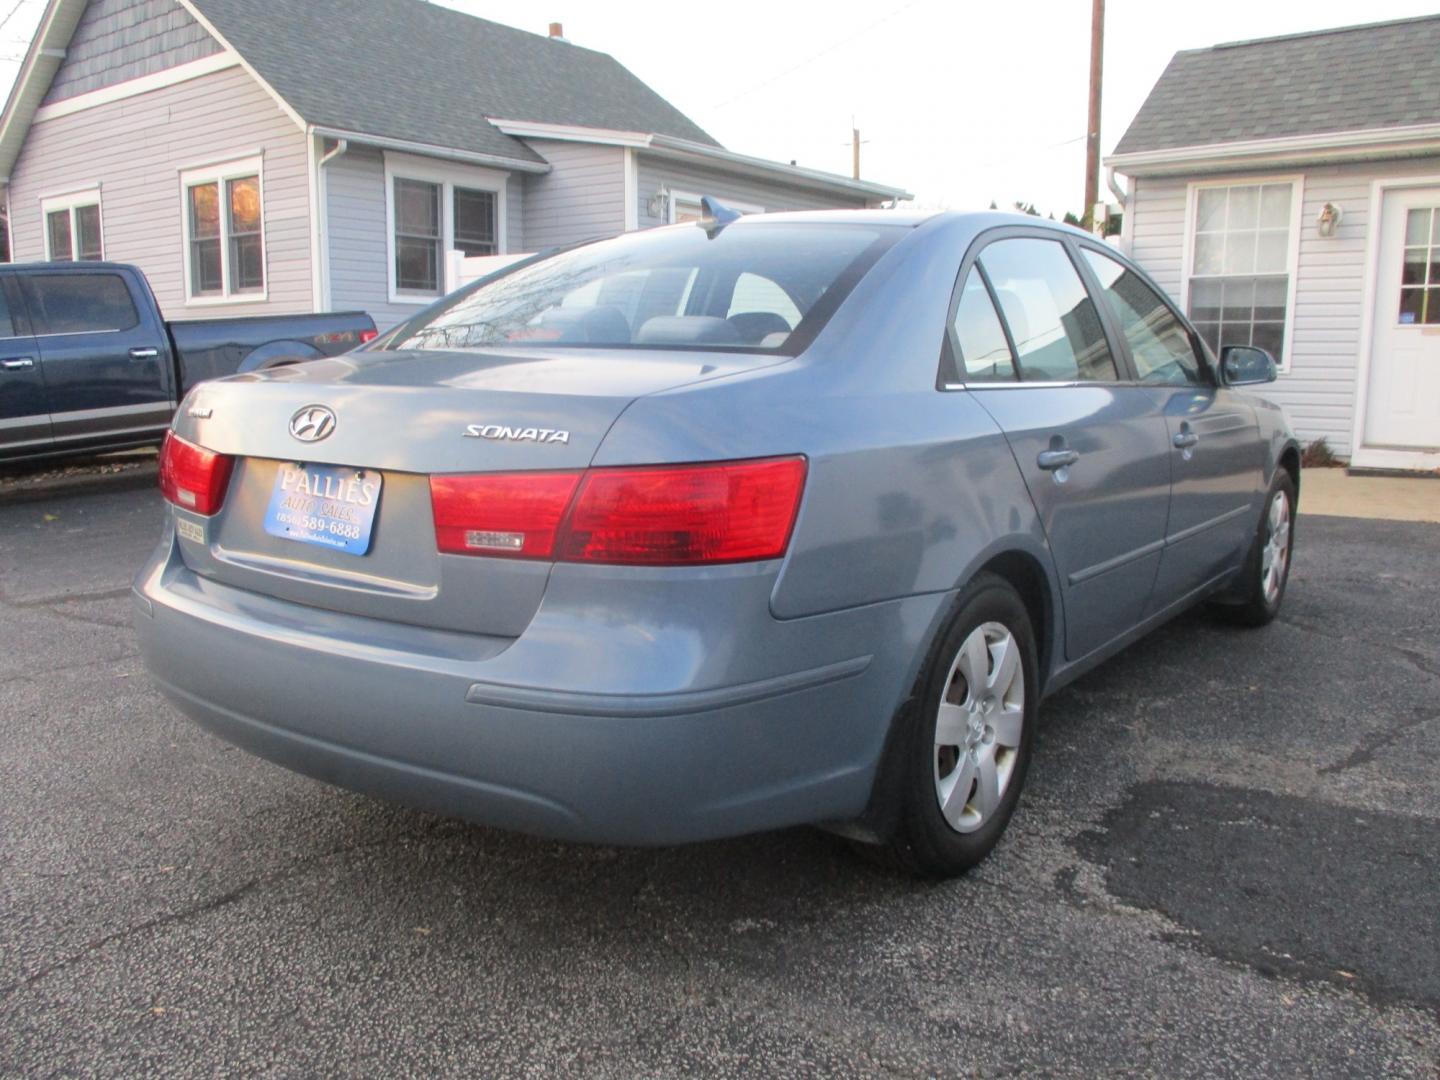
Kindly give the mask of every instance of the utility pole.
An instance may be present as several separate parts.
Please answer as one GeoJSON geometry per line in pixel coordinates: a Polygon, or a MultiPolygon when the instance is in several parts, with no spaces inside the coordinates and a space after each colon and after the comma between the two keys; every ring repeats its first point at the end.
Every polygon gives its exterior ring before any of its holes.
{"type": "Polygon", "coordinates": [[[1098,187],[1100,163],[1100,138],[1104,21],[1104,0],[1092,0],[1091,50],[1090,61],[1089,104],[1086,149],[1086,170],[1082,224],[1087,229],[1092,228],[1094,207],[1098,199],[1098,187]]]}
{"type": "Polygon", "coordinates": [[[852,175],[854,179],[860,180],[860,149],[861,143],[860,136],[860,132],[858,128],[852,126],[852,175]]]}

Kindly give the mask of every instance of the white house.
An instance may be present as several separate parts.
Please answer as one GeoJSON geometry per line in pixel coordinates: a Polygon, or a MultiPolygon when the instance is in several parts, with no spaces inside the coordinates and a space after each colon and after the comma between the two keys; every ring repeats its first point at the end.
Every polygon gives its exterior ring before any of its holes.
{"type": "Polygon", "coordinates": [[[1176,297],[1212,344],[1251,343],[1271,349],[1282,367],[1280,381],[1265,394],[1283,405],[1303,442],[1322,438],[1356,468],[1440,469],[1440,15],[1215,46],[1176,54],[1106,164],[1127,186],[1122,246],[1176,297]]]}
{"type": "Polygon", "coordinates": [[[202,317],[219,305],[238,315],[363,308],[384,328],[445,292],[454,251],[474,257],[536,250],[696,216],[706,193],[746,210],[874,206],[907,194],[901,189],[730,152],[609,56],[552,36],[532,34],[416,0],[50,0],[0,122],[0,180],[8,209],[12,257],[17,261],[102,258],[139,264],[171,318],[202,317]]]}

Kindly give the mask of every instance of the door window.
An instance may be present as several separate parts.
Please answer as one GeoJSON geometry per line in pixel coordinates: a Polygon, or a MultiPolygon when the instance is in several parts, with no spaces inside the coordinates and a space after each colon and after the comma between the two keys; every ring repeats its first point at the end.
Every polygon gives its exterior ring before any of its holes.
{"type": "Polygon", "coordinates": [[[1135,273],[1110,256],[1085,247],[1083,255],[1101,284],[1106,302],[1123,328],[1139,378],[1143,382],[1176,385],[1199,384],[1203,381],[1192,341],[1184,326],[1161,297],[1135,273]]]}
{"type": "Polygon", "coordinates": [[[36,274],[25,279],[31,317],[37,334],[60,334],[128,330],[138,325],[139,317],[124,279],[118,274],[59,274],[36,274]]]}
{"type": "Polygon", "coordinates": [[[1012,381],[1016,378],[1013,356],[991,299],[978,270],[972,267],[965,281],[952,325],[961,376],[965,382],[1012,381]]]}
{"type": "Polygon", "coordinates": [[[997,241],[986,247],[979,259],[993,287],[1017,354],[1022,381],[1117,381],[1117,370],[1095,307],[1061,242],[1036,238],[1017,238],[997,241]]]}
{"type": "Polygon", "coordinates": [[[0,287],[0,338],[9,338],[14,337],[16,333],[4,289],[0,287]]]}
{"type": "Polygon", "coordinates": [[[1409,209],[1407,216],[1400,294],[1399,321],[1401,325],[1424,324],[1440,324],[1440,207],[1409,209]]]}

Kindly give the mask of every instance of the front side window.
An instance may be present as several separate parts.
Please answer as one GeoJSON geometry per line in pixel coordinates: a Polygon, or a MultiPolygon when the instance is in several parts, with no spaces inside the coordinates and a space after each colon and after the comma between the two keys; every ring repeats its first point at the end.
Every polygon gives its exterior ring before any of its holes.
{"type": "Polygon", "coordinates": [[[1204,382],[1190,336],[1183,324],[1161,297],[1134,272],[1110,256],[1086,247],[1082,254],[1099,281],[1107,304],[1121,326],[1129,346],[1139,379],[1143,382],[1174,385],[1195,385],[1204,382]]]}
{"type": "Polygon", "coordinates": [[[768,224],[735,223],[711,236],[701,227],[640,231],[552,255],[461,291],[436,309],[398,327],[374,348],[435,349],[554,347],[725,349],[793,354],[810,341],[868,268],[904,231],[903,227],[872,225],[768,224]]]}
{"type": "Polygon", "coordinates": [[[98,190],[70,196],[42,200],[42,206],[45,223],[46,257],[51,262],[64,262],[85,260],[94,261],[104,259],[100,203],[98,190]]]}
{"type": "Polygon", "coordinates": [[[1293,183],[1285,182],[1205,187],[1197,188],[1189,267],[1188,314],[1199,332],[1217,355],[1228,344],[1254,345],[1270,352],[1278,361],[1283,357],[1291,270],[1290,263],[1292,211],[1296,195],[1293,183]]]}
{"type": "Polygon", "coordinates": [[[118,273],[39,273],[22,278],[35,334],[60,334],[130,330],[138,324],[139,316],[125,281],[118,273]]]}
{"type": "Polygon", "coordinates": [[[1403,325],[1426,324],[1440,324],[1440,207],[1428,208],[1411,208],[1407,215],[1398,322],[1403,325]]]}
{"type": "Polygon", "coordinates": [[[1117,381],[1117,371],[1097,311],[1061,242],[1036,238],[1014,238],[990,243],[979,258],[996,296],[1016,350],[1023,382],[1117,381]]]}
{"type": "Polygon", "coordinates": [[[210,169],[190,170],[182,174],[185,209],[187,292],[190,299],[261,298],[265,290],[262,189],[258,159],[210,169]]]}
{"type": "Polygon", "coordinates": [[[954,333],[954,345],[962,378],[967,382],[998,381],[1012,381],[1016,378],[1013,357],[1002,326],[986,287],[977,268],[972,268],[963,287],[952,325],[954,333]]]}

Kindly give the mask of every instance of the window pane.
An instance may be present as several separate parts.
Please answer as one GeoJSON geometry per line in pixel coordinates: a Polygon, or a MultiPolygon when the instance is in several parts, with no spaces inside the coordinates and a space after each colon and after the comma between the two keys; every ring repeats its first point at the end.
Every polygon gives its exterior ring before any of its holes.
{"type": "Polygon", "coordinates": [[[439,284],[440,241],[399,237],[396,242],[396,281],[398,289],[411,291],[438,292],[439,284]]]}
{"type": "Polygon", "coordinates": [[[1432,208],[1431,211],[1432,222],[1431,227],[1431,237],[1430,241],[1433,246],[1440,246],[1440,208],[1432,208]]]}
{"type": "Polygon", "coordinates": [[[0,289],[0,338],[9,338],[15,335],[15,331],[4,291],[0,289]]]}
{"type": "Polygon", "coordinates": [[[454,210],[454,247],[468,256],[494,255],[497,251],[496,236],[496,196],[494,192],[456,187],[453,192],[454,210]]]}
{"type": "Polygon", "coordinates": [[[199,239],[191,241],[191,295],[209,295],[218,294],[223,291],[221,260],[222,251],[220,238],[216,237],[207,239],[199,239]]]}
{"type": "Polygon", "coordinates": [[[1284,273],[1288,266],[1288,246],[1289,238],[1287,232],[1264,231],[1259,234],[1255,270],[1259,273],[1284,273]]]}
{"type": "Polygon", "coordinates": [[[190,197],[191,231],[192,238],[218,237],[220,233],[219,202],[218,182],[193,185],[189,190],[190,197]]]}
{"type": "Polygon", "coordinates": [[[229,226],[231,233],[259,233],[261,229],[261,205],[258,176],[227,180],[227,201],[230,215],[229,226]]]}
{"type": "Polygon", "coordinates": [[[986,247],[980,259],[991,281],[1018,352],[1021,377],[1028,381],[1117,380],[1117,373],[1096,310],[1063,246],[1057,241],[1024,238],[998,241],[986,247]]]}
{"type": "Polygon", "coordinates": [[[1405,243],[1408,246],[1427,245],[1431,230],[1431,220],[1432,210],[1424,208],[1409,209],[1407,216],[1405,243]]]}
{"type": "Polygon", "coordinates": [[[403,179],[395,179],[395,203],[396,225],[398,234],[437,239],[440,235],[440,221],[441,185],[432,183],[403,179]]]}
{"type": "Polygon", "coordinates": [[[31,313],[37,333],[67,333],[130,329],[139,323],[138,315],[123,278],[116,274],[41,273],[23,278],[29,291],[31,313]]]}
{"type": "Polygon", "coordinates": [[[1259,225],[1260,188],[1256,186],[1237,186],[1229,189],[1230,193],[1227,228],[1231,232],[1254,229],[1259,225]]]}
{"type": "Polygon", "coordinates": [[[1223,262],[1225,236],[1220,233],[1196,235],[1193,265],[1193,273],[1197,275],[1217,275],[1223,272],[1224,267],[1223,262]]]}
{"type": "Polygon", "coordinates": [[[1201,188],[1198,194],[1197,219],[1196,225],[1197,231],[1222,231],[1226,225],[1226,205],[1228,192],[1226,188],[1201,188]]]}
{"type": "Polygon", "coordinates": [[[71,217],[69,209],[50,212],[47,216],[47,225],[49,237],[50,260],[58,262],[72,261],[73,257],[71,237],[71,217]]]}
{"type": "Polygon", "coordinates": [[[1222,282],[1222,320],[1226,322],[1248,322],[1252,319],[1255,299],[1255,283],[1253,279],[1238,279],[1222,282]]]}
{"type": "Polygon", "coordinates": [[[1424,312],[1422,316],[1422,321],[1427,324],[1440,324],[1440,288],[1429,288],[1426,294],[1427,298],[1424,312]]]}
{"type": "Polygon", "coordinates": [[[1224,274],[1249,274],[1255,271],[1256,244],[1258,234],[1253,229],[1228,232],[1224,264],[1224,274]]]}
{"type": "Polygon", "coordinates": [[[1142,381],[1166,384],[1197,384],[1201,382],[1200,369],[1191,340],[1184,326],[1159,295],[1136,274],[1108,256],[1088,248],[1083,250],[1084,256],[1101,283],[1107,302],[1120,322],[1129,345],[1138,375],[1142,381]]]}
{"type": "Polygon", "coordinates": [[[1278,228],[1288,230],[1290,223],[1290,211],[1292,188],[1289,184],[1265,185],[1262,191],[1260,217],[1259,223],[1262,228],[1278,228]]]}
{"type": "Polygon", "coordinates": [[[1425,290],[1421,288],[1401,288],[1400,296],[1399,323],[1404,324],[1422,323],[1425,305],[1425,290]]]}
{"type": "Polygon", "coordinates": [[[1196,281],[1191,284],[1190,299],[1190,315],[1193,321],[1219,321],[1220,313],[1223,285],[1220,281],[1196,281]]]}
{"type": "Polygon", "coordinates": [[[1250,343],[1256,347],[1265,349],[1278,364],[1282,356],[1284,323],[1258,323],[1254,324],[1250,343]]]}
{"type": "Polygon", "coordinates": [[[263,257],[261,238],[259,234],[247,234],[230,237],[230,275],[232,292],[256,292],[263,291],[264,282],[263,257]]]}
{"type": "Polygon", "coordinates": [[[1256,280],[1254,288],[1254,319],[1284,322],[1288,288],[1288,278],[1267,278],[1256,280]]]}
{"type": "Polygon", "coordinates": [[[98,205],[77,206],[74,211],[76,228],[78,235],[79,258],[86,260],[103,260],[103,247],[101,229],[100,209],[98,205]]]}
{"type": "Polygon", "coordinates": [[[1012,381],[1015,377],[1013,358],[1002,327],[989,295],[977,270],[971,269],[963,288],[953,324],[958,346],[961,376],[966,381],[1012,381]]]}

